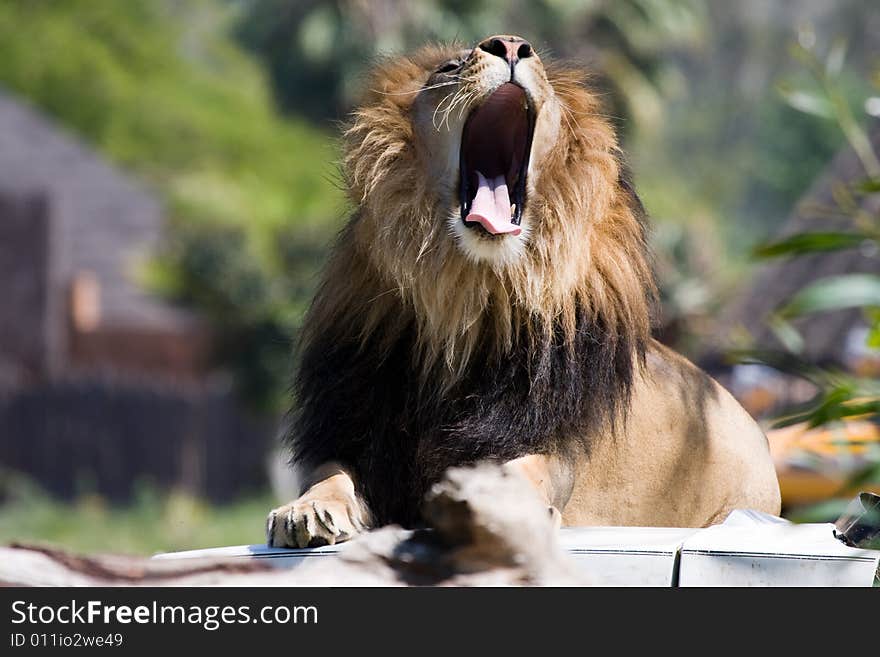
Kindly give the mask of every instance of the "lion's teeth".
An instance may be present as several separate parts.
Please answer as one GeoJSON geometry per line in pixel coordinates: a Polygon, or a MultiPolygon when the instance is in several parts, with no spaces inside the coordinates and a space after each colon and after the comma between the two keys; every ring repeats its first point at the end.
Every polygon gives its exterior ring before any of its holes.
{"type": "Polygon", "coordinates": [[[512,204],[510,208],[510,211],[511,217],[514,216],[516,209],[516,204],[512,204]]]}

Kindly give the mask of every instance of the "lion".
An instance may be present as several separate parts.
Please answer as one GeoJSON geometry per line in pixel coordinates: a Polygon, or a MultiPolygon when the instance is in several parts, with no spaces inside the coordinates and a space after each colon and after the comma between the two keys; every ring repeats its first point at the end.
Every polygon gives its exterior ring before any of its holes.
{"type": "Polygon", "coordinates": [[[287,439],[304,479],[302,496],[268,514],[268,545],[299,547],[345,541],[370,528],[393,523],[412,528],[420,525],[420,500],[448,467],[488,460],[526,478],[560,525],[706,526],[723,521],[731,510],[744,507],[779,514],[779,488],[764,432],[727,391],[688,360],[655,341],[651,334],[656,298],[643,207],[630,182],[613,126],[603,114],[600,100],[579,71],[543,60],[527,40],[500,34],[469,48],[435,45],[378,64],[344,135],[343,177],[354,211],[338,237],[304,322],[287,439]]]}

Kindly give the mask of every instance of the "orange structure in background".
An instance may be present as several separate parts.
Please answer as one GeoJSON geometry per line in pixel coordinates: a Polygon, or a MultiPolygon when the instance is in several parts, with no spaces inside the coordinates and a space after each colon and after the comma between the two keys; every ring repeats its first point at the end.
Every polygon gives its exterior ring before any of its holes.
{"type": "Polygon", "coordinates": [[[859,482],[854,486],[849,485],[852,477],[871,464],[880,460],[880,427],[875,423],[863,420],[850,420],[831,428],[810,428],[805,424],[768,431],[767,435],[779,479],[783,505],[788,508],[819,502],[837,497],[849,497],[860,491],[870,491],[880,494],[880,482],[859,482]]]}

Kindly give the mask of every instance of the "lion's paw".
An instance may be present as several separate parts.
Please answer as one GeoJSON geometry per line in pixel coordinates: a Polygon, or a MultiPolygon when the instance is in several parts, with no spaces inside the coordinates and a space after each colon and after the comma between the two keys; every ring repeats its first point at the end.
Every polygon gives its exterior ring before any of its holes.
{"type": "Polygon", "coordinates": [[[272,511],[267,518],[267,544],[271,547],[307,547],[328,544],[332,545],[348,540],[367,529],[363,511],[357,500],[348,496],[333,496],[329,500],[307,493],[296,500],[272,511]]]}

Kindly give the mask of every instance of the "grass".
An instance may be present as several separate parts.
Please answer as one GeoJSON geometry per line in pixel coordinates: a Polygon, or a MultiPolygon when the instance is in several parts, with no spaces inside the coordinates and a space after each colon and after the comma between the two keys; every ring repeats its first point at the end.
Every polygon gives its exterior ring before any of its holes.
{"type": "Polygon", "coordinates": [[[146,556],[162,552],[242,544],[262,543],[264,539],[263,519],[275,502],[270,494],[254,495],[223,505],[214,505],[181,492],[159,493],[148,487],[142,487],[134,501],[125,505],[111,505],[100,496],[87,494],[71,502],[58,501],[26,485],[0,504],[0,544],[19,542],[46,544],[79,552],[128,554],[146,556]]]}

